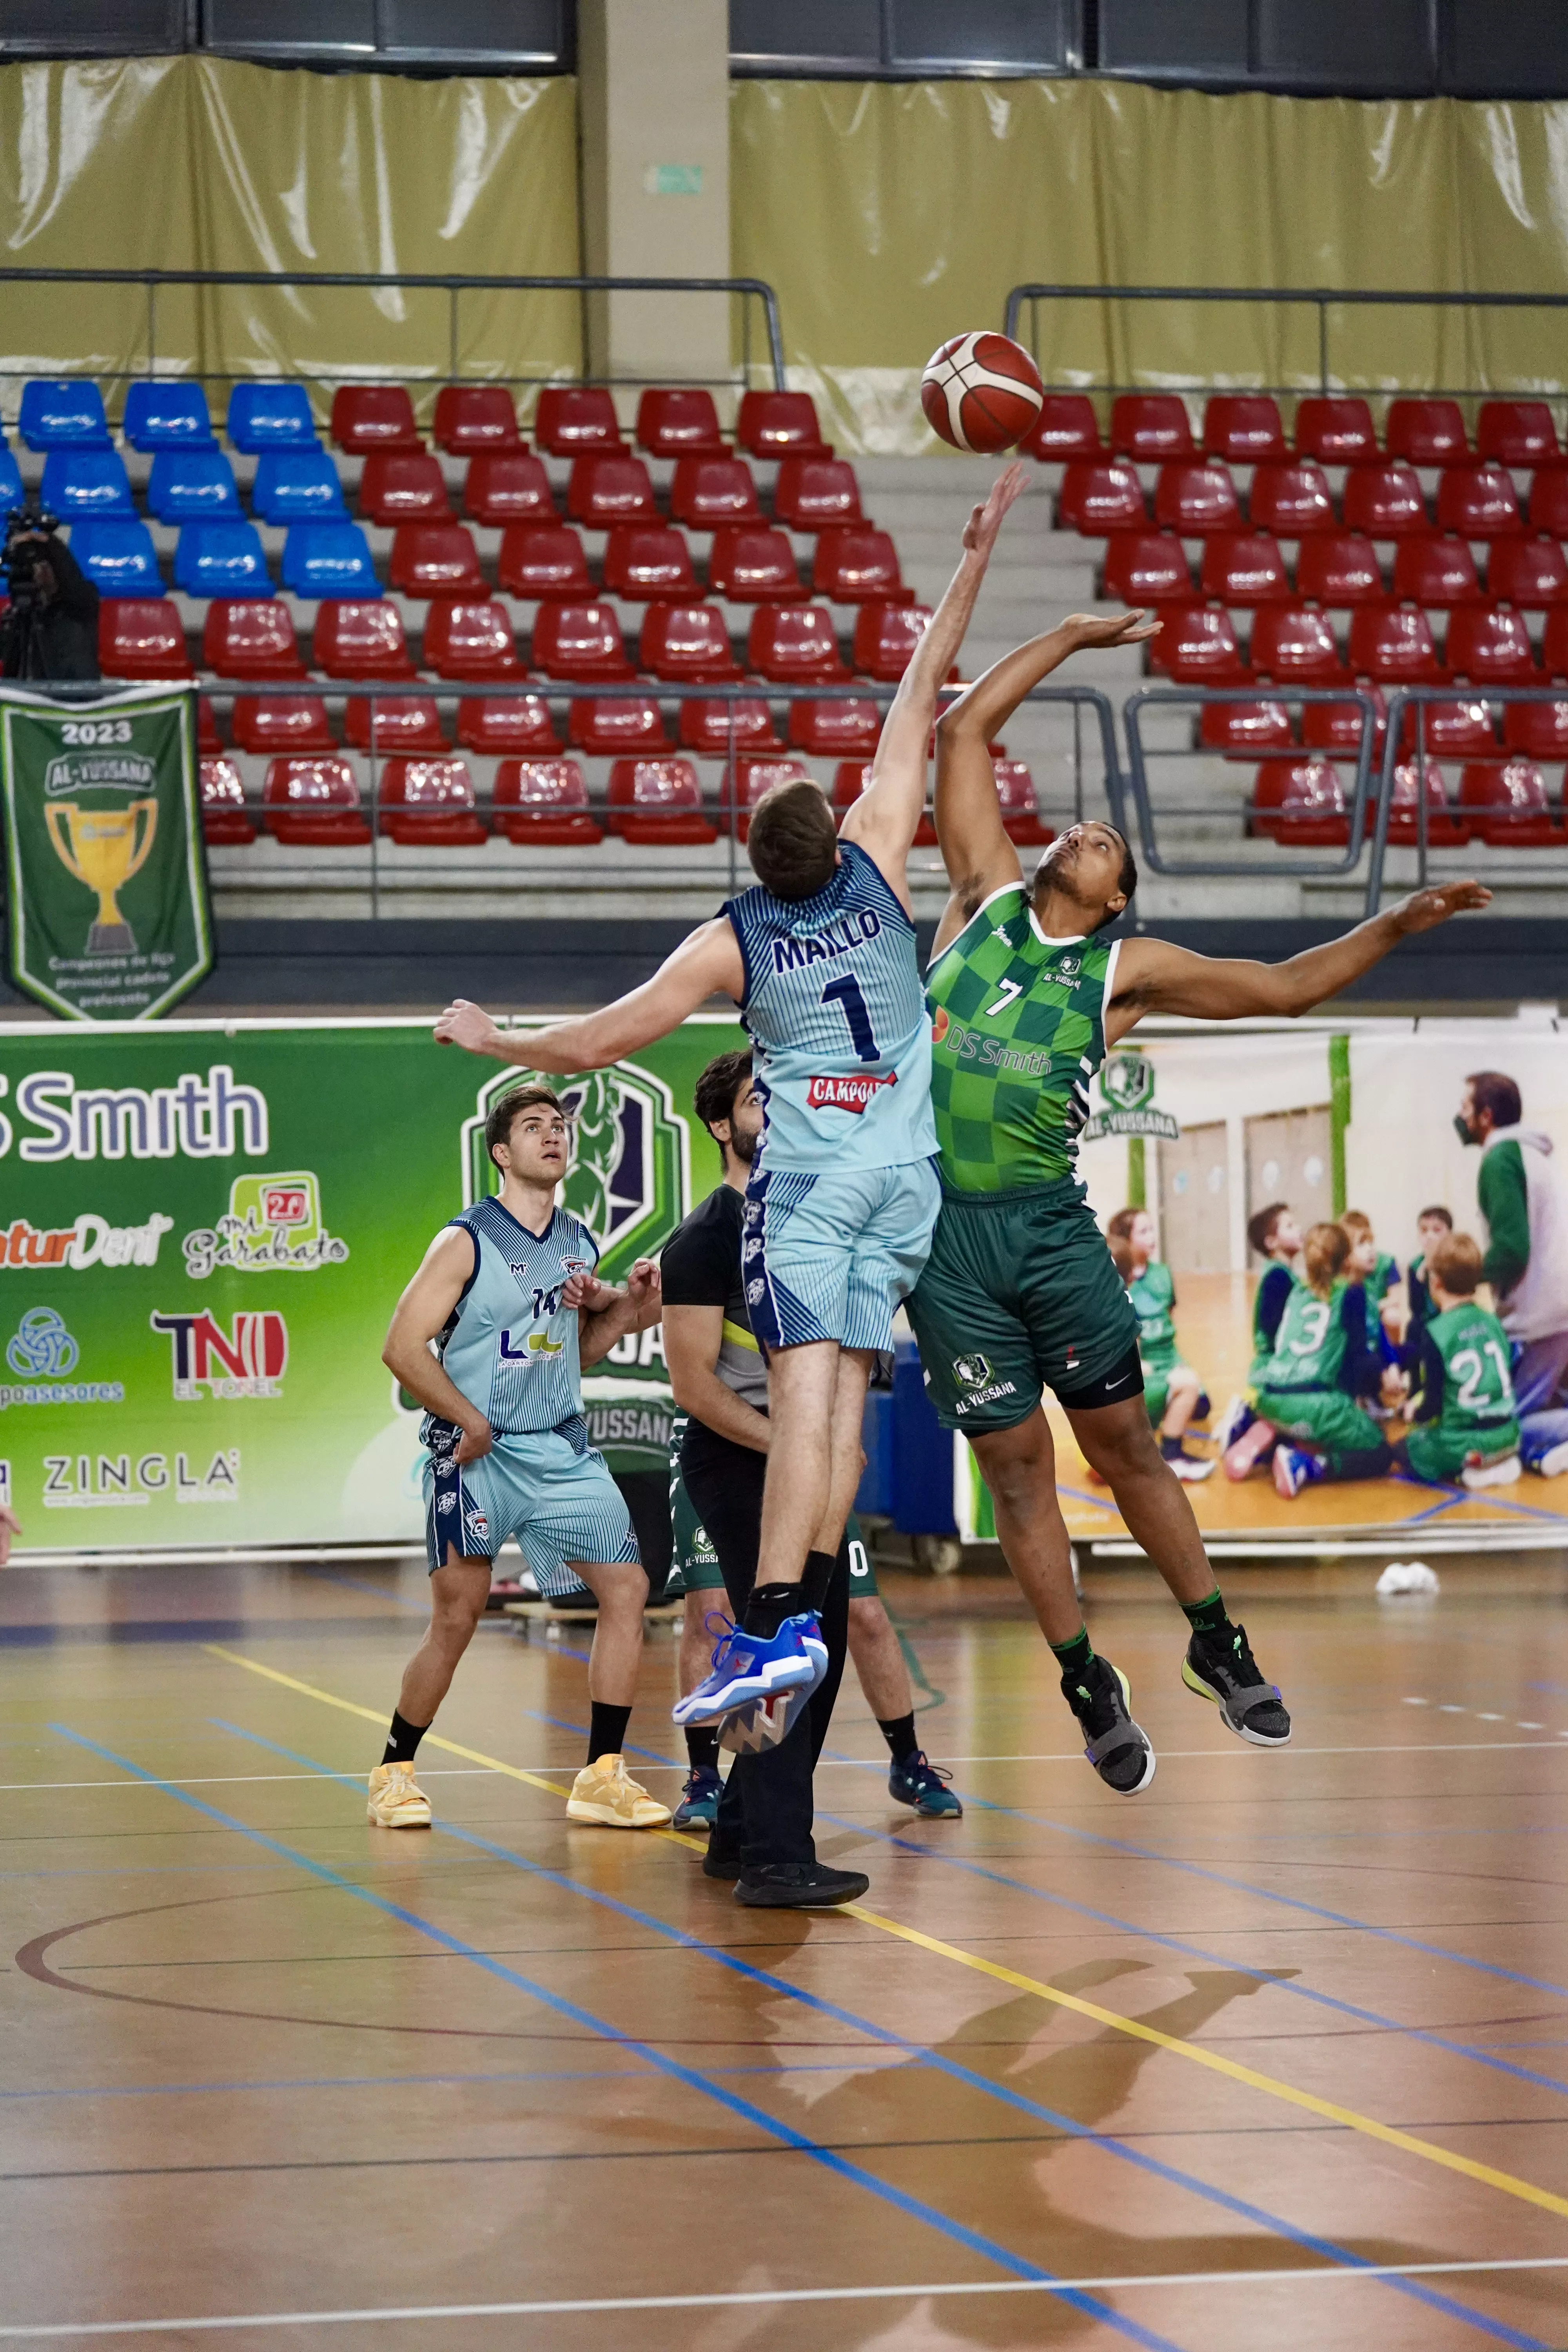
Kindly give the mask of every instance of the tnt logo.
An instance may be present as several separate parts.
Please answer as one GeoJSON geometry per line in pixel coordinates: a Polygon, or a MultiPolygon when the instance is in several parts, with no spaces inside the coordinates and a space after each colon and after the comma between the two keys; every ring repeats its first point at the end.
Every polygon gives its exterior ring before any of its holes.
{"type": "Polygon", "coordinates": [[[238,1311],[227,1336],[212,1312],[150,1315],[152,1328],[170,1335],[173,1355],[173,1394],[177,1401],[198,1401],[204,1391],[214,1399],[229,1400],[279,1397],[289,1349],[284,1317],[276,1310],[238,1311]]]}

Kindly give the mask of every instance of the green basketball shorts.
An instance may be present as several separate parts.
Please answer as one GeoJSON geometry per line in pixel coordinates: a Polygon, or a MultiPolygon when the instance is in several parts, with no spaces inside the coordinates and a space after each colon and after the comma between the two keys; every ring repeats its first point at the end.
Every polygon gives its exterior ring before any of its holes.
{"type": "MultiPolygon", "coordinates": [[[[717,1554],[690,1499],[676,1457],[670,1489],[673,1539],[673,1569],[665,1597],[673,1599],[683,1594],[715,1592],[722,1596],[725,1589],[717,1554]]],[[[875,1570],[854,1513],[847,1522],[846,1537],[849,1553],[849,1597],[851,1601],[879,1594],[875,1570]]]]}
{"type": "Polygon", "coordinates": [[[1384,1443],[1384,1431],[1352,1397],[1340,1390],[1272,1391],[1266,1388],[1258,1392],[1257,1410],[1260,1418],[1271,1423],[1283,1437],[1300,1440],[1328,1454],[1331,1463],[1338,1454],[1373,1450],[1384,1443]]]}
{"type": "Polygon", "coordinates": [[[1049,1185],[1011,1194],[944,1195],[928,1264],[907,1304],[932,1402],[943,1427],[970,1434],[1010,1428],[1030,1417],[1047,1385],[1068,1408],[1085,1411],[1142,1394],[1137,1318],[1079,1182],[1068,1177],[1049,1185]]]}
{"type": "Polygon", "coordinates": [[[1428,1483],[1446,1484],[1455,1483],[1473,1455],[1487,1464],[1504,1459],[1518,1450],[1518,1425],[1510,1422],[1500,1428],[1479,1429],[1470,1433],[1445,1433],[1438,1424],[1415,1424],[1409,1430],[1405,1449],[1407,1464],[1414,1475],[1428,1483]]]}

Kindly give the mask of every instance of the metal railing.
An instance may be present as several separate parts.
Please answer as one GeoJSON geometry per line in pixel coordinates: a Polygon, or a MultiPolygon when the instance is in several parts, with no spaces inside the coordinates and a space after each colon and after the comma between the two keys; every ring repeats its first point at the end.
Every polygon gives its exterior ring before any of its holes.
{"type": "MultiPolygon", "coordinates": [[[[1127,697],[1121,710],[1129,760],[1129,783],[1138,824],[1140,851],[1150,870],[1163,877],[1191,878],[1260,877],[1258,860],[1173,857],[1160,847],[1155,809],[1148,774],[1149,750],[1142,739],[1142,715],[1149,709],[1295,703],[1356,705],[1362,716],[1344,854],[1321,859],[1293,856],[1287,870],[1292,878],[1343,877],[1354,871],[1369,836],[1369,817],[1386,818],[1373,779],[1378,709],[1370,691],[1347,683],[1342,687],[1312,688],[1272,685],[1224,688],[1170,686],[1148,688],[1127,697]]],[[[1185,819],[1216,816],[1233,821],[1239,812],[1229,801],[1219,807],[1184,806],[1179,814],[1185,819]]],[[[1263,764],[1271,757],[1308,759],[1317,756],[1309,746],[1272,753],[1263,749],[1239,754],[1263,764]]],[[[1199,746],[1212,756],[1225,756],[1216,747],[1199,746]]]]}
{"type": "MultiPolygon", "coordinates": [[[[1390,695],[1371,850],[1365,907],[1368,917],[1377,911],[1382,900],[1385,860],[1393,818],[1395,769],[1407,762],[1415,767],[1416,787],[1414,807],[1414,845],[1417,853],[1417,887],[1427,886],[1431,818],[1438,813],[1428,807],[1426,768],[1432,756],[1427,747],[1426,710],[1432,703],[1561,704],[1568,699],[1562,688],[1457,687],[1453,686],[1401,688],[1390,695]],[[1407,713],[1415,716],[1415,743],[1401,750],[1407,713]]],[[[1530,758],[1530,754],[1501,750],[1467,755],[1467,763],[1499,762],[1509,757],[1530,758]]],[[[1489,811],[1459,809],[1451,814],[1468,823],[1485,824],[1489,811]]],[[[1447,844],[1457,850],[1468,843],[1447,844]]],[[[1494,822],[1504,813],[1490,812],[1494,822]]]]}

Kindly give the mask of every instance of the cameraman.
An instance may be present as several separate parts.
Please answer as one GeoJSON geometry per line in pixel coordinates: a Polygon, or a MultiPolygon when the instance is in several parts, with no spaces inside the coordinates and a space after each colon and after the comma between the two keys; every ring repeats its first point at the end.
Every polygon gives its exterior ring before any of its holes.
{"type": "Polygon", "coordinates": [[[97,679],[101,676],[98,656],[99,590],[83,573],[67,544],[53,529],[25,510],[15,519],[3,552],[13,600],[0,625],[0,671],[5,677],[45,680],[97,679]]]}

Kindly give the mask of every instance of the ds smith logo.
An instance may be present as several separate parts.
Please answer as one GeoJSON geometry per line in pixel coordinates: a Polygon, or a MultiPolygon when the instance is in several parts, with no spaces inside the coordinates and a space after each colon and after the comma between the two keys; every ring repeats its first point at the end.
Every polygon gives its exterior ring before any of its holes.
{"type": "Polygon", "coordinates": [[[226,1401],[282,1396],[281,1383],[289,1351],[287,1327],[282,1315],[275,1310],[243,1311],[236,1315],[230,1335],[226,1336],[214,1316],[206,1310],[195,1314],[151,1314],[152,1328],[169,1334],[172,1345],[173,1394],[176,1401],[199,1401],[204,1390],[214,1399],[226,1401]]]}
{"type": "MultiPolygon", "coordinates": [[[[133,1087],[79,1088],[72,1074],[55,1070],[33,1071],[18,1082],[13,1100],[17,1119],[36,1132],[23,1134],[18,1157],[26,1163],[106,1160],[227,1159],[238,1152],[258,1158],[268,1149],[268,1114],[266,1097],[257,1087],[237,1083],[230,1065],[214,1065],[204,1078],[187,1072],[175,1086],[144,1090],[133,1087]]],[[[14,1137],[11,1120],[0,1113],[0,1158],[9,1152],[14,1137]]],[[[0,1097],[7,1093],[10,1081],[0,1076],[0,1097]]]]}

